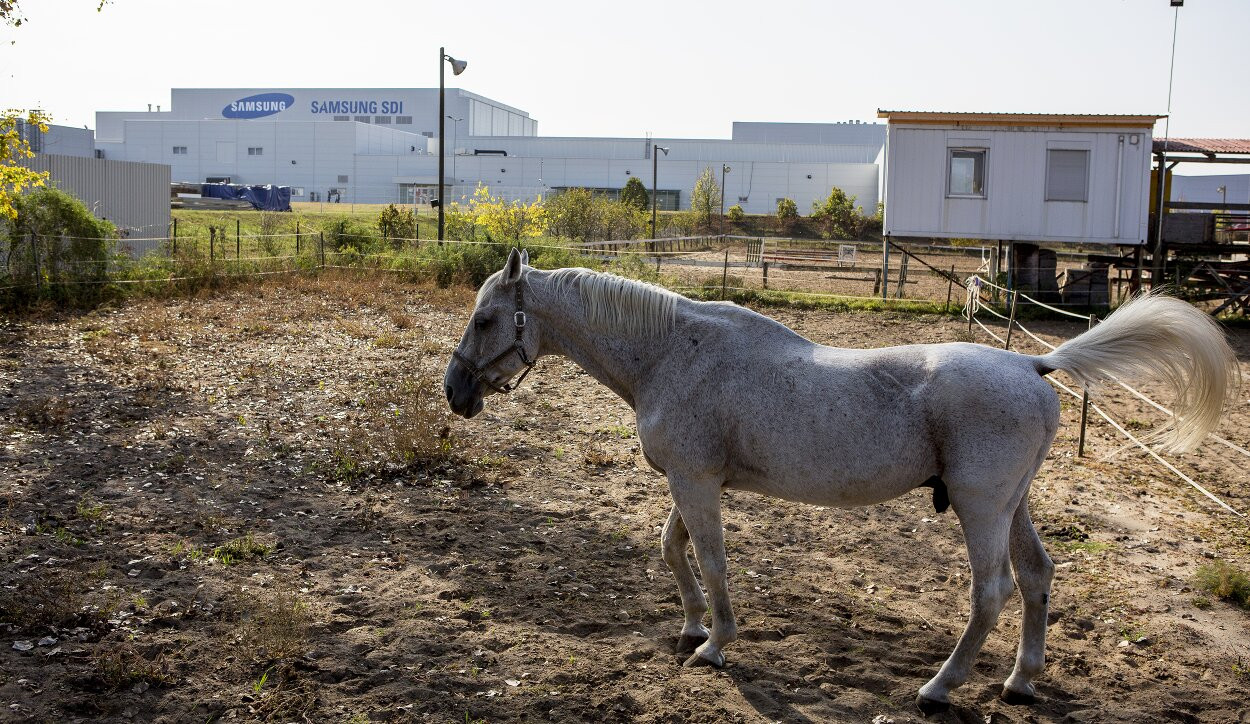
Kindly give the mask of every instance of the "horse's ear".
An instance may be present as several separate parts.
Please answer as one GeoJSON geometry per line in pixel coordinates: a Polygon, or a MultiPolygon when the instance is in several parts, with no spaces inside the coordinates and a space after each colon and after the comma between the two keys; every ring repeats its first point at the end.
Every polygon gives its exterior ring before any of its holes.
{"type": "Polygon", "coordinates": [[[522,248],[521,253],[521,262],[523,266],[528,266],[530,261],[529,256],[528,250],[522,248]]]}
{"type": "Polygon", "coordinates": [[[519,280],[521,276],[523,263],[522,252],[521,253],[514,246],[511,250],[503,272],[502,278],[503,284],[510,284],[519,280]]]}

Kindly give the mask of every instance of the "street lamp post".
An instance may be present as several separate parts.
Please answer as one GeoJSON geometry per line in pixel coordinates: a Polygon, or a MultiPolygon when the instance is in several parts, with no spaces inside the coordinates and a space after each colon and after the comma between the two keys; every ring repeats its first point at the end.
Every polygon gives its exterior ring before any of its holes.
{"type": "Polygon", "coordinates": [[[725,217],[724,213],[725,193],[725,175],[732,170],[731,167],[726,164],[722,164],[722,181],[720,191],[721,198],[720,209],[720,223],[722,236],[724,233],[724,223],[725,217]]]}
{"type": "Polygon", "coordinates": [[[440,75],[439,98],[439,125],[438,132],[439,144],[438,181],[438,240],[443,241],[445,229],[444,211],[445,205],[444,200],[445,148],[445,85],[444,80],[445,72],[443,62],[447,61],[451,64],[454,76],[461,74],[467,66],[467,62],[463,60],[457,60],[446,54],[444,47],[440,47],[439,56],[440,75]]]}
{"type": "Polygon", "coordinates": [[[669,152],[669,147],[663,147],[653,144],[653,168],[652,203],[651,237],[654,241],[656,237],[657,201],[657,185],[658,163],[658,154],[661,150],[667,156],[669,152]]]}
{"type": "Polygon", "coordinates": [[[1226,206],[1227,202],[1226,192],[1227,190],[1225,185],[1222,185],[1217,188],[1217,191],[1221,194],[1222,198],[1222,206],[1226,206]]]}

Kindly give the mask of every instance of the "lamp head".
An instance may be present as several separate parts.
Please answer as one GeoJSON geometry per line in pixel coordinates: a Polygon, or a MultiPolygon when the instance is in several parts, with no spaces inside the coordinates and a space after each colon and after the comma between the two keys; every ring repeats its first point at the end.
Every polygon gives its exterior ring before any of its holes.
{"type": "Polygon", "coordinates": [[[729,165],[725,164],[723,164],[723,172],[727,173],[731,171],[732,171],[732,169],[729,165]]]}
{"type": "Polygon", "coordinates": [[[667,156],[669,152],[670,149],[667,147],[663,147],[656,145],[655,147],[657,151],[661,151],[667,156]]]}
{"type": "Polygon", "coordinates": [[[467,67],[467,61],[463,60],[458,60],[449,56],[446,57],[449,62],[453,71],[453,75],[459,76],[467,67]]]}

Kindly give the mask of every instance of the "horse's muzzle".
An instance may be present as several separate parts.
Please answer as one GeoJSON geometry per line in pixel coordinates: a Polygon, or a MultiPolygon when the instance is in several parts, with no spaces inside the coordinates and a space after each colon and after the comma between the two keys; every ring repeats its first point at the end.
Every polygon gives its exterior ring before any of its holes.
{"type": "Polygon", "coordinates": [[[468,370],[454,358],[449,364],[445,374],[444,385],[444,390],[450,409],[456,414],[468,419],[478,414],[484,407],[481,383],[475,380],[468,370]]]}

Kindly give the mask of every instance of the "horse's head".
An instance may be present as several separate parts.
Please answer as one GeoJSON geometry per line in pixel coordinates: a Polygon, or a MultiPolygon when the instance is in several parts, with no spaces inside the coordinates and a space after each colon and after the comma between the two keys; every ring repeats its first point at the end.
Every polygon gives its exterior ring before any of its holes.
{"type": "Polygon", "coordinates": [[[492,392],[506,393],[515,388],[508,383],[515,376],[527,373],[537,355],[537,331],[528,323],[524,308],[524,269],[528,262],[528,253],[513,248],[503,269],[489,277],[481,288],[469,323],[445,373],[444,388],[452,412],[470,419],[483,409],[483,397],[492,392]]]}

